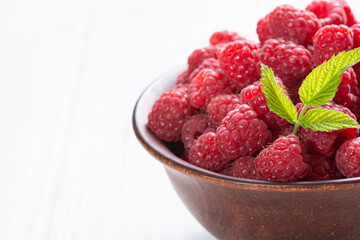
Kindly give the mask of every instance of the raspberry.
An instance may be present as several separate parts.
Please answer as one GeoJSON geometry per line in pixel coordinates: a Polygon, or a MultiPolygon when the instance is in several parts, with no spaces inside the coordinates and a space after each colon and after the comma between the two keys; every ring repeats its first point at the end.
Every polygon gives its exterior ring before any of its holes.
{"type": "Polygon", "coordinates": [[[338,168],[343,175],[347,177],[360,177],[360,138],[354,138],[356,139],[349,140],[344,142],[339,148],[336,153],[335,160],[336,160],[336,164],[338,168]]]}
{"type": "Polygon", "coordinates": [[[255,166],[255,161],[254,163],[255,158],[251,156],[244,156],[237,159],[233,162],[232,167],[230,173],[230,175],[235,177],[249,179],[259,179],[257,173],[255,166]]]}
{"type": "MultiPolygon", "coordinates": [[[[254,83],[244,88],[241,92],[241,96],[244,102],[245,103],[252,107],[256,113],[257,113],[259,118],[263,120],[268,126],[268,127],[273,128],[281,126],[281,127],[288,126],[289,124],[286,120],[280,117],[274,113],[270,111],[267,105],[266,99],[264,94],[261,89],[261,82],[259,81],[255,81],[254,83]]],[[[278,78],[277,77],[277,81],[282,87],[283,85],[282,81],[278,78]]],[[[284,90],[285,94],[287,94],[286,90],[284,90]]]]}
{"type": "Polygon", "coordinates": [[[300,128],[299,133],[299,135],[304,142],[309,151],[316,153],[322,154],[323,155],[329,157],[333,156],[335,152],[335,146],[334,148],[336,138],[337,138],[338,133],[334,132],[327,132],[313,131],[309,129],[300,128]]]}
{"type": "Polygon", "coordinates": [[[327,25],[334,24],[338,25],[347,23],[347,16],[343,7],[343,6],[338,3],[339,2],[324,0],[313,0],[306,8],[306,10],[312,12],[318,17],[320,22],[323,26],[327,25]]]}
{"type": "MultiPolygon", "coordinates": [[[[314,153],[322,154],[327,157],[330,157],[334,155],[337,147],[338,147],[339,143],[345,139],[351,139],[356,137],[359,133],[359,129],[345,129],[336,131],[328,132],[313,131],[310,129],[306,129],[299,127],[299,134],[301,138],[304,142],[308,150],[314,153]]],[[[352,114],[350,110],[345,107],[338,105],[331,102],[320,107],[326,109],[335,110],[347,114],[351,117],[356,120],[356,117],[352,114]]],[[[296,105],[298,112],[301,111],[304,104],[300,103],[296,105]]],[[[315,108],[309,106],[307,110],[315,108]]]]}
{"type": "Polygon", "coordinates": [[[287,89],[288,93],[289,96],[293,103],[296,104],[300,102],[299,92],[298,94],[299,89],[302,84],[303,80],[299,80],[295,81],[288,81],[284,82],[285,88],[287,89]]]}
{"type": "Polygon", "coordinates": [[[257,26],[256,33],[257,31],[258,37],[260,42],[263,43],[268,39],[273,38],[270,28],[269,19],[269,15],[266,15],[266,16],[258,21],[257,26]]]}
{"type": "Polygon", "coordinates": [[[354,35],[353,36],[353,47],[356,48],[360,47],[360,23],[358,23],[353,25],[352,24],[351,29],[354,35]]]}
{"type": "Polygon", "coordinates": [[[184,144],[184,146],[185,150],[189,151],[194,141],[202,134],[208,132],[215,132],[215,128],[211,123],[208,115],[200,113],[192,116],[186,122],[183,126],[181,132],[181,140],[184,144]]]}
{"type": "Polygon", "coordinates": [[[183,88],[175,88],[169,90],[161,95],[159,99],[155,102],[149,115],[148,116],[148,126],[151,130],[159,139],[164,140],[168,142],[175,142],[180,140],[181,136],[181,130],[183,125],[186,121],[189,116],[193,114],[194,109],[190,105],[187,93],[183,88]]]}
{"type": "Polygon", "coordinates": [[[350,28],[345,25],[327,25],[321,28],[314,36],[314,61],[315,65],[320,65],[326,60],[330,59],[334,55],[338,54],[339,52],[351,50],[353,46],[353,33],[350,28]]]}
{"type": "Polygon", "coordinates": [[[188,57],[188,68],[190,72],[191,72],[200,65],[203,61],[204,60],[208,58],[217,58],[217,52],[218,48],[214,46],[210,46],[206,47],[194,50],[192,54],[188,57]]]}
{"type": "Polygon", "coordinates": [[[189,86],[188,92],[191,105],[195,107],[195,108],[199,108],[206,109],[207,105],[210,101],[212,97],[221,94],[228,94],[233,92],[233,90],[229,83],[228,79],[221,74],[211,69],[202,69],[192,80],[189,86]]]}
{"type": "Polygon", "coordinates": [[[334,0],[337,2],[344,8],[345,13],[347,16],[347,24],[348,26],[352,26],[352,25],[357,23],[357,20],[355,19],[354,14],[353,14],[351,9],[346,0],[334,0]]]}
{"type": "Polygon", "coordinates": [[[225,74],[229,77],[231,84],[235,86],[237,90],[239,90],[255,81],[259,79],[259,74],[257,68],[258,57],[257,56],[257,45],[251,42],[238,40],[227,44],[219,52],[218,58],[220,63],[220,67],[224,70],[225,74]]]}
{"type": "Polygon", "coordinates": [[[240,36],[235,32],[228,31],[224,30],[226,31],[220,31],[213,33],[213,34],[210,39],[210,44],[213,45],[217,45],[223,43],[227,43],[232,42],[238,40],[244,40],[246,39],[240,36]]]}
{"type": "MultiPolygon", "coordinates": [[[[332,102],[330,102],[322,106],[322,108],[339,111],[348,115],[356,121],[357,119],[356,117],[347,107],[336,104],[332,102]]],[[[359,129],[353,128],[349,128],[340,130],[337,131],[343,139],[351,139],[356,138],[359,134],[359,129]]]]}
{"type": "Polygon", "coordinates": [[[231,176],[231,172],[232,166],[231,161],[224,169],[218,172],[219,173],[224,175],[231,176]]]}
{"type": "Polygon", "coordinates": [[[272,138],[271,142],[273,142],[279,138],[282,137],[286,136],[291,135],[294,129],[293,125],[288,127],[281,127],[272,129],[272,138]]]}
{"type": "Polygon", "coordinates": [[[214,125],[219,126],[227,114],[229,112],[234,109],[239,105],[244,103],[243,102],[241,96],[236,94],[227,95],[220,95],[215,97],[211,99],[210,103],[207,106],[207,111],[211,120],[214,125]]]}
{"type": "Polygon", "coordinates": [[[216,71],[218,72],[222,71],[221,70],[218,59],[213,58],[208,58],[204,60],[197,68],[192,71],[189,77],[189,79],[190,83],[195,76],[196,78],[196,76],[201,70],[206,69],[211,69],[216,71]]]}
{"type": "Polygon", "coordinates": [[[237,158],[241,156],[249,155],[253,155],[259,152],[271,139],[271,132],[267,129],[267,125],[263,121],[258,119],[255,111],[250,106],[243,104],[238,106],[233,110],[229,112],[223,120],[221,125],[217,128],[216,135],[216,143],[219,150],[223,155],[231,159],[237,158]]]}
{"type": "Polygon", "coordinates": [[[220,153],[216,147],[215,142],[215,132],[209,132],[201,135],[193,144],[190,150],[189,155],[189,162],[197,166],[213,171],[220,171],[226,167],[231,160],[226,158],[220,153]]]}
{"type": "Polygon", "coordinates": [[[259,61],[264,64],[272,68],[276,76],[280,77],[284,82],[291,80],[292,81],[301,79],[309,73],[310,73],[312,69],[311,62],[311,54],[305,47],[301,46],[289,41],[287,42],[281,40],[273,39],[268,39],[264,44],[258,51],[259,61]]]}
{"type": "Polygon", "coordinates": [[[290,5],[285,4],[277,7],[269,14],[269,18],[270,30],[274,38],[279,38],[288,41],[292,41],[298,44],[305,46],[312,43],[312,38],[321,26],[319,21],[315,14],[309,11],[299,10],[296,9],[290,5]]]}
{"type": "Polygon", "coordinates": [[[342,177],[341,174],[337,168],[335,162],[330,159],[318,154],[309,154],[305,161],[307,163],[311,166],[312,171],[310,176],[306,178],[306,180],[311,181],[318,181],[327,180],[338,179],[342,177]]]}
{"type": "Polygon", "coordinates": [[[176,85],[181,84],[188,84],[189,82],[189,72],[190,71],[186,70],[178,75],[176,85]]]}
{"type": "Polygon", "coordinates": [[[358,109],[358,106],[360,102],[359,100],[360,91],[358,86],[358,82],[356,78],[356,74],[352,68],[347,69],[342,75],[341,80],[341,82],[338,87],[338,90],[333,100],[335,103],[348,107],[351,111],[353,107],[354,107],[358,109]]]}
{"type": "Polygon", "coordinates": [[[255,159],[255,166],[261,178],[271,181],[281,182],[285,182],[294,181],[307,177],[311,173],[311,169],[309,165],[304,162],[304,157],[306,153],[302,151],[302,148],[298,137],[294,135],[290,135],[288,136],[279,138],[272,144],[267,148],[261,151],[255,159]]]}
{"type": "Polygon", "coordinates": [[[185,150],[189,151],[194,141],[195,140],[202,134],[206,132],[211,132],[209,131],[215,132],[215,129],[211,123],[207,114],[198,114],[191,116],[189,120],[183,125],[181,133],[182,136],[181,139],[184,145],[185,150]]]}

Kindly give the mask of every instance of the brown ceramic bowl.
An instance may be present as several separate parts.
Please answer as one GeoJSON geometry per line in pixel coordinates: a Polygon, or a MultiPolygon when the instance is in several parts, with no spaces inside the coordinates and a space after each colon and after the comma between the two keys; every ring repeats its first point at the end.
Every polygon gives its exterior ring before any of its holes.
{"type": "Polygon", "coordinates": [[[241,179],[218,174],[195,166],[176,156],[163,142],[158,140],[147,128],[147,117],[155,100],[165,91],[173,86],[177,75],[185,68],[179,68],[162,76],[148,86],[138,100],[133,113],[133,125],[136,136],[147,151],[163,164],[173,186],[185,205],[197,220],[212,234],[219,239],[269,239],[313,239],[317,240],[332,239],[360,239],[360,178],[345,179],[317,182],[276,183],[256,180],[241,179]]]}

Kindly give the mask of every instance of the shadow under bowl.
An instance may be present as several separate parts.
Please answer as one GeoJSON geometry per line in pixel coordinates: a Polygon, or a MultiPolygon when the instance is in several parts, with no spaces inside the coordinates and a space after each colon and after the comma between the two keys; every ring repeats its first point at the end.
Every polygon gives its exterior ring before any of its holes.
{"type": "Polygon", "coordinates": [[[138,139],[147,151],[163,164],[171,182],[180,198],[192,214],[211,234],[220,239],[264,239],[268,240],[275,239],[313,239],[317,240],[332,239],[360,239],[360,178],[354,178],[315,182],[278,183],[263,181],[236,178],[219,174],[197,167],[178,157],[161,141],[156,138],[147,127],[147,117],[154,103],[162,93],[174,86],[177,75],[183,71],[184,67],[174,70],[160,77],[147,87],[137,101],[133,114],[133,128],[138,139]]]}

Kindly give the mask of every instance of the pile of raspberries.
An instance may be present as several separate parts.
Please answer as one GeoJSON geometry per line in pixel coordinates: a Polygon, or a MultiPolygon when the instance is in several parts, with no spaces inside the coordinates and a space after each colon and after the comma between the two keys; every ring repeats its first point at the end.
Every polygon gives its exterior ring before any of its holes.
{"type": "MultiPolygon", "coordinates": [[[[292,135],[293,127],[288,122],[271,111],[267,106],[266,99],[261,89],[260,74],[260,64],[264,64],[272,68],[279,83],[300,112],[303,106],[299,101],[298,90],[304,78],[316,67],[338,53],[360,47],[360,24],[356,21],[349,5],[343,0],[314,0],[302,11],[290,5],[280,5],[258,21],[256,30],[259,38],[259,43],[252,42],[234,32],[226,31],[215,32],[210,39],[210,45],[194,51],[188,58],[188,68],[178,76],[176,84],[173,88],[162,94],[154,104],[148,118],[148,127],[160,139],[166,142],[181,143],[182,149],[180,157],[199,167],[222,174],[242,178],[280,182],[303,181],[318,181],[360,176],[360,146],[359,129],[348,129],[329,132],[318,132],[300,127],[297,135],[292,135]]],[[[360,78],[360,63],[344,72],[336,95],[332,101],[321,107],[343,112],[354,119],[360,119],[360,90],[358,82],[360,78]]]]}

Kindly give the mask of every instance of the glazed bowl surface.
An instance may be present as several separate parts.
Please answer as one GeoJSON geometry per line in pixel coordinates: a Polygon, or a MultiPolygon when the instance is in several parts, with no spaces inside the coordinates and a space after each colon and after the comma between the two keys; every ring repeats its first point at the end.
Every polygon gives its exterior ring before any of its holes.
{"type": "Polygon", "coordinates": [[[175,85],[177,75],[183,71],[186,67],[179,67],[161,76],[148,86],[138,99],[133,114],[133,125],[134,131],[139,141],[148,152],[156,159],[162,163],[176,192],[193,216],[213,235],[219,239],[243,239],[247,240],[256,239],[313,239],[317,240],[332,239],[360,239],[360,178],[353,178],[314,182],[277,183],[264,181],[236,178],[219,174],[197,167],[178,157],[176,145],[166,144],[155,137],[147,127],[147,117],[153,104],[161,94],[175,85]]]}

